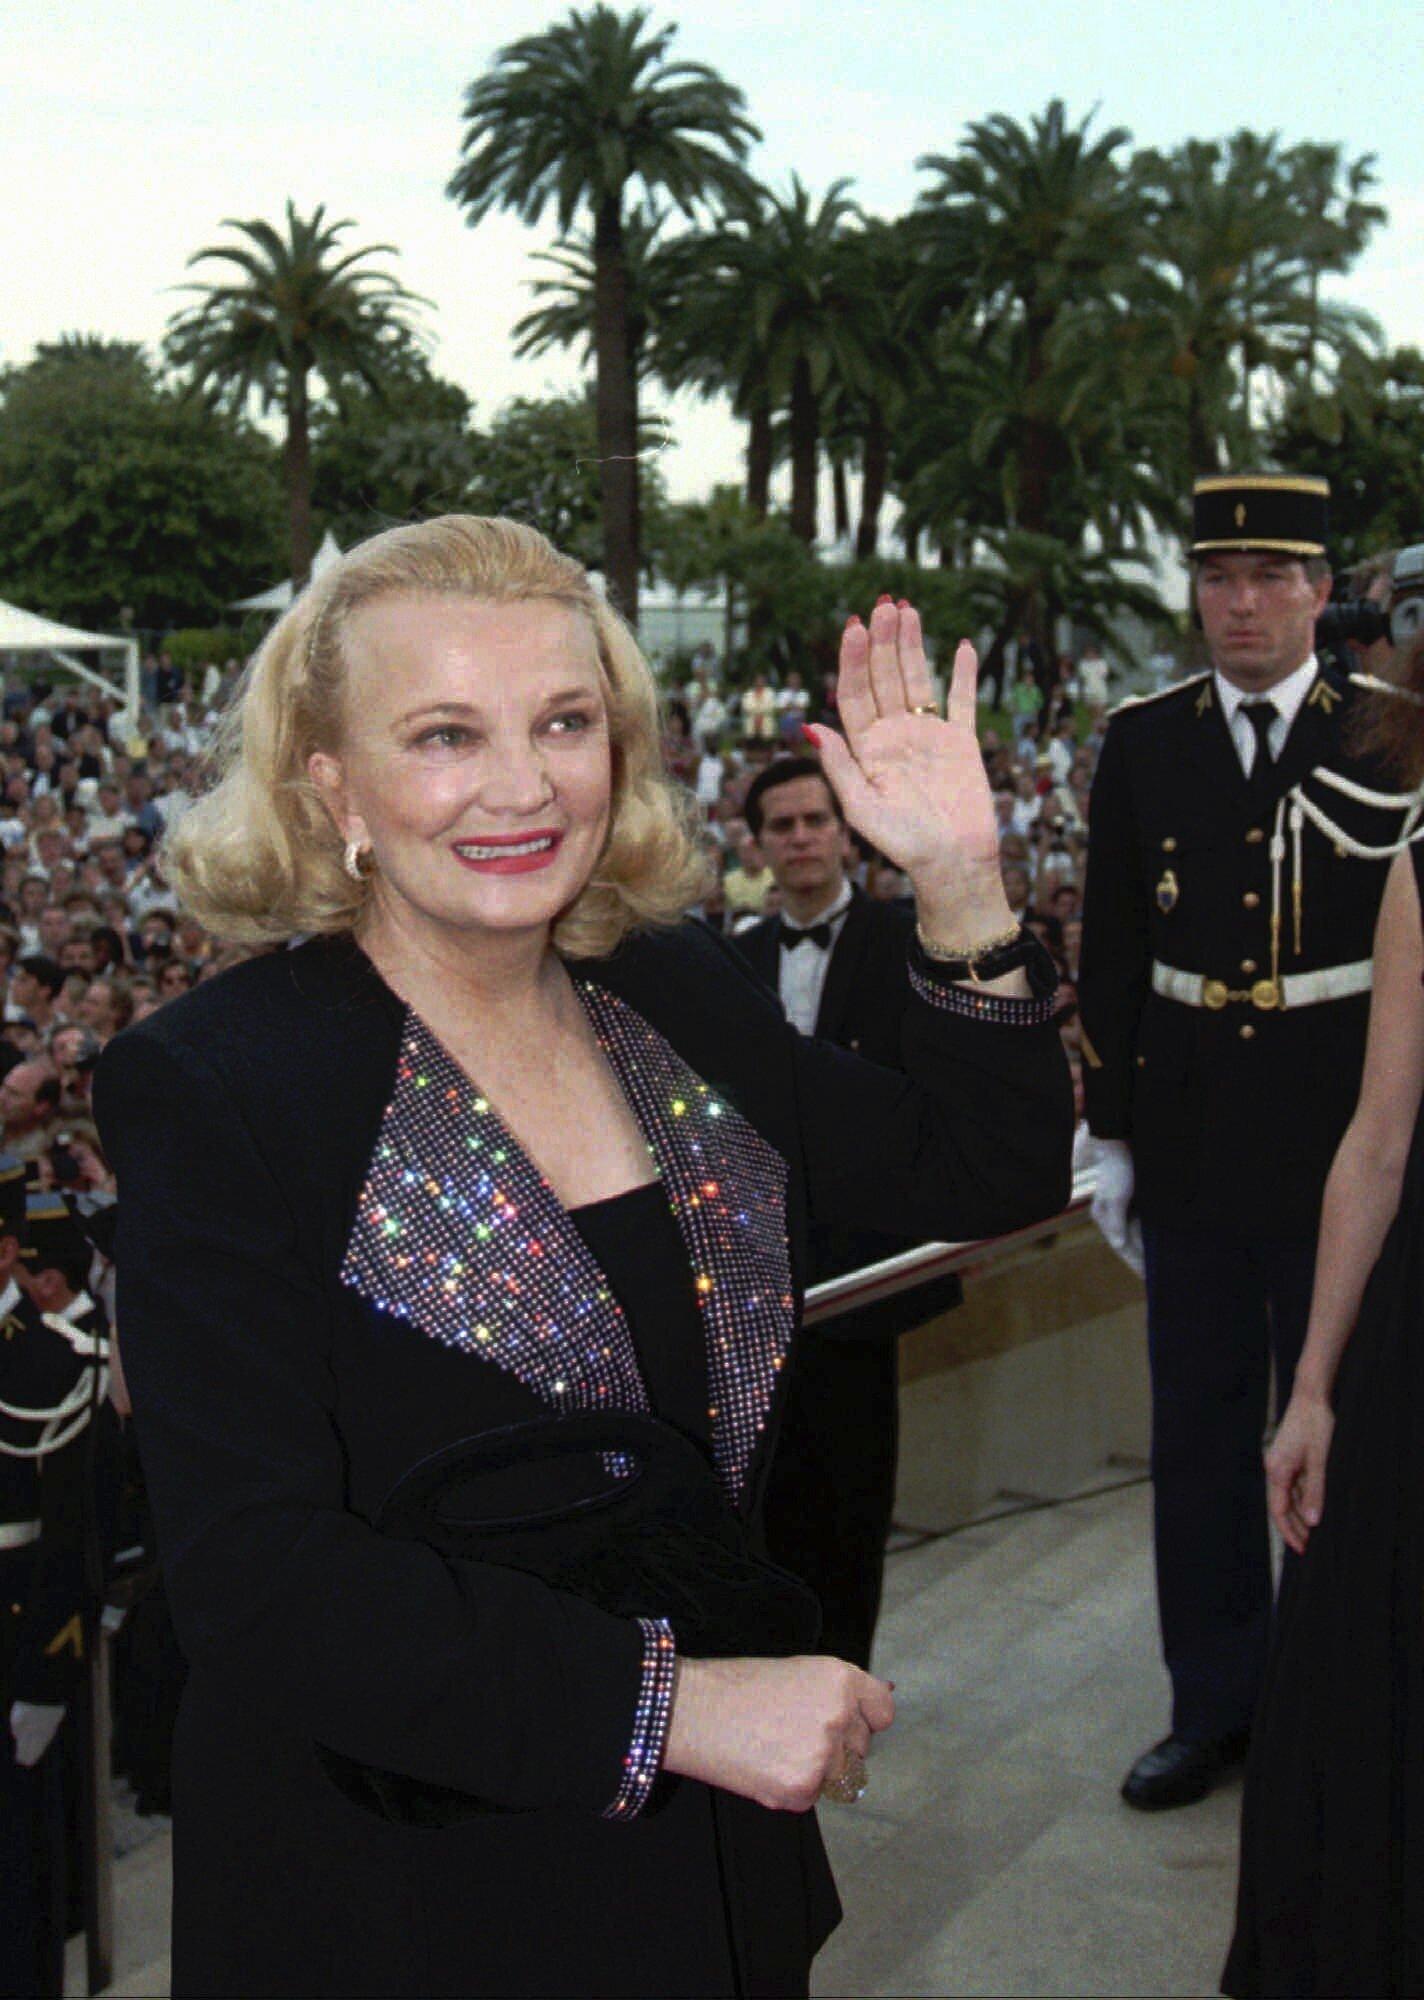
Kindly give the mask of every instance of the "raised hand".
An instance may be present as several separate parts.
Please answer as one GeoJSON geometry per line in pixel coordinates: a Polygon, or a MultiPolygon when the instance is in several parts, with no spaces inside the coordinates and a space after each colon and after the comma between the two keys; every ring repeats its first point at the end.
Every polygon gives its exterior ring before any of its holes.
{"type": "Polygon", "coordinates": [[[844,737],[821,725],[808,729],[850,824],[910,877],[923,912],[927,904],[968,921],[1009,920],[1001,885],[995,813],[976,734],[977,657],[971,644],[961,642],[955,656],[946,717],[938,716],[918,612],[883,598],[872,613],[869,629],[853,616],[842,637],[837,696],[844,737]]]}

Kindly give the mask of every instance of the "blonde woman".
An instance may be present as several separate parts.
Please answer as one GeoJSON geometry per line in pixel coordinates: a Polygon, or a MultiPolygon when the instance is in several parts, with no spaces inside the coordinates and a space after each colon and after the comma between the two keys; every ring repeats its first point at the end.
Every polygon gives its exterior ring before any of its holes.
{"type": "Polygon", "coordinates": [[[973,654],[961,656],[948,721],[933,712],[917,619],[891,606],[847,630],[839,700],[848,735],[822,744],[850,819],[915,882],[924,932],[902,1078],[796,1037],[718,938],[678,917],[703,888],[696,832],[660,769],[655,689],[632,638],[572,563],[526,526],[454,516],[386,534],[352,551],[297,602],[256,659],[227,735],[218,783],[184,818],[165,861],[188,909],[217,938],[277,946],[164,1006],[107,1051],[96,1082],[97,1115],[124,1192],[118,1258],[124,1353],[177,1628],[192,1669],[174,1746],[176,1994],[796,1994],[839,1911],[811,1807],[860,1791],[870,1739],[893,1719],[888,1684],[815,1650],[814,1604],[757,1556],[755,1526],[797,1322],[808,1215],[963,1238],[1052,1213],[1068,1193],[1069,1090],[1035,946],[1014,934],[998,881],[991,810],[974,733],[973,654]]]}

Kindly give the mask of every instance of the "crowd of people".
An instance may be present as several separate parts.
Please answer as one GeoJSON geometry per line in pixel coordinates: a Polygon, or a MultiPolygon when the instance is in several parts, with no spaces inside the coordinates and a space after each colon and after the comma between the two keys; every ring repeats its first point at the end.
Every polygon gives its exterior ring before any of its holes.
{"type": "Polygon", "coordinates": [[[5,685],[0,713],[0,988],[4,1000],[0,1039],[0,1123],[6,1148],[26,1162],[38,1186],[109,1192],[113,1182],[89,1113],[90,1079],[108,1039],[230,962],[220,945],[180,909],[163,873],[158,850],[163,833],[191,797],[195,770],[233,676],[216,672],[204,692],[170,685],[173,698],[150,710],[137,729],[116,698],[81,684],[65,687],[13,677],[5,685]]]}

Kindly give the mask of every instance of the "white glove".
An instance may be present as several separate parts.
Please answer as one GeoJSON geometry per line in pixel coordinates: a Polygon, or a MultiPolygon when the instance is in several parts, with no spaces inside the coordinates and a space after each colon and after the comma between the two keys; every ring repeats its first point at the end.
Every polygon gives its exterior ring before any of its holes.
{"type": "Polygon", "coordinates": [[[46,1705],[16,1701],[11,1706],[9,1719],[17,1763],[26,1769],[37,1765],[50,1747],[63,1721],[66,1711],[64,1705],[46,1705]]]}
{"type": "Polygon", "coordinates": [[[1129,1211],[1135,1187],[1135,1171],[1130,1148],[1125,1140],[1101,1139],[1097,1141],[1097,1184],[1090,1211],[1094,1222],[1110,1247],[1139,1276],[1143,1275],[1144,1263],[1140,1225],[1135,1218],[1129,1219],[1129,1211]]]}

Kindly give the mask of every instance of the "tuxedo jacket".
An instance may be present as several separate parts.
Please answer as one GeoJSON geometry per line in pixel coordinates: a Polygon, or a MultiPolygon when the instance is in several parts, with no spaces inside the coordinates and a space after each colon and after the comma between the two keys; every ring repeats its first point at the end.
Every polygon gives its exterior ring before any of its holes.
{"type": "MultiPolygon", "coordinates": [[[[95,1076],[95,1111],[120,1183],[117,1321],[175,1624],[191,1670],[175,1752],[175,1985],[206,1992],[468,1992],[473,1961],[490,1991],[688,1991],[686,1957],[703,1935],[740,1939],[742,1991],[788,1991],[836,1914],[812,1818],[773,1814],[686,1780],[633,1826],[603,1818],[619,1790],[646,1675],[641,1628],[526,1575],[380,1534],[373,1522],[403,1473],[455,1440],[559,1410],[648,1407],[631,1338],[575,1226],[490,1106],[349,940],[313,941],[233,967],[111,1041],[95,1076]],[[440,1833],[364,1823],[322,1776],[313,1748],[476,1795],[489,1814],[440,1833]]],[[[1056,1031],[968,1020],[920,997],[904,1005],[904,1076],[795,1033],[726,943],[692,924],[635,937],[607,959],[570,964],[576,987],[656,1161],[695,1273],[705,1323],[715,1462],[729,1505],[756,1515],[797,1329],[811,1219],[917,1228],[928,1236],[989,1235],[1056,1211],[1068,1197],[1072,1100],[1056,1031]]]]}
{"type": "MultiPolygon", "coordinates": [[[[914,936],[914,915],[907,903],[875,901],[853,885],[851,901],[833,945],[814,1030],[815,1035],[888,1068],[904,1068],[903,1033],[911,998],[907,969],[914,936]]],[[[820,1338],[836,1339],[897,1336],[961,1302],[962,1290],[957,1276],[937,1279],[837,1317],[820,1328],[820,1338]]],[[[922,1239],[860,1226],[812,1221],[808,1246],[808,1284],[860,1269],[901,1252],[922,1239]]],[[[779,980],[779,917],[770,917],[736,934],[731,940],[759,978],[776,994],[779,980]]]]}

